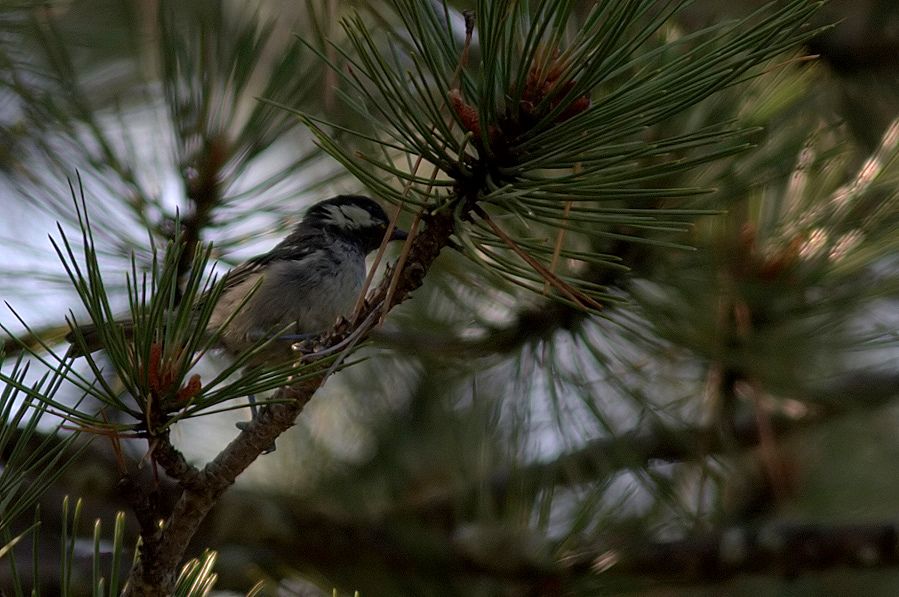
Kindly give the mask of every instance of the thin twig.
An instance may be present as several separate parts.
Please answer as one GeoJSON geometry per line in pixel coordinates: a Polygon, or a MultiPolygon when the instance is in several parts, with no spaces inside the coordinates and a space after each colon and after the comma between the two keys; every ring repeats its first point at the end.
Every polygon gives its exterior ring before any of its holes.
{"type": "Polygon", "coordinates": [[[575,303],[582,307],[592,307],[598,310],[603,309],[603,305],[574,287],[568,284],[551,272],[537,260],[527,253],[492,220],[487,212],[478,205],[474,205],[473,210],[506,244],[512,250],[527,263],[550,284],[575,303]]]}
{"type": "MultiPolygon", "coordinates": [[[[554,247],[549,270],[552,274],[556,274],[561,251],[567,231],[567,227],[563,225],[559,227],[554,247]]],[[[564,207],[562,223],[567,224],[572,204],[572,200],[567,200],[564,207]]],[[[548,282],[544,282],[544,296],[548,294],[550,286],[548,282]]]]}

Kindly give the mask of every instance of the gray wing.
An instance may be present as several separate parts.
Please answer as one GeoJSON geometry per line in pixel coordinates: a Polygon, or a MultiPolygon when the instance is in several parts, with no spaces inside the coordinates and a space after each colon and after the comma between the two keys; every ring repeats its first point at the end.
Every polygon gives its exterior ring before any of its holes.
{"type": "MultiPolygon", "coordinates": [[[[283,260],[301,260],[311,255],[315,250],[310,248],[308,243],[299,244],[287,242],[289,237],[270,251],[252,258],[230,270],[224,275],[222,295],[260,274],[273,262],[283,260]]],[[[208,299],[207,295],[200,296],[196,303],[198,307],[204,305],[208,299]]]]}

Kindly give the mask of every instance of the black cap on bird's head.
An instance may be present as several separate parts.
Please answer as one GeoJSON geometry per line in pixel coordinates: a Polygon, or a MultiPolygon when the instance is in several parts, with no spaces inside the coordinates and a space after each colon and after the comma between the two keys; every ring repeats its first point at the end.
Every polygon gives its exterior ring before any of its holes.
{"type": "MultiPolygon", "coordinates": [[[[303,220],[302,226],[322,230],[359,244],[366,254],[379,247],[387,230],[390,220],[383,208],[371,198],[360,195],[340,195],[312,205],[303,220]]],[[[394,228],[389,240],[403,240],[407,238],[407,233],[399,228],[394,228]]]]}

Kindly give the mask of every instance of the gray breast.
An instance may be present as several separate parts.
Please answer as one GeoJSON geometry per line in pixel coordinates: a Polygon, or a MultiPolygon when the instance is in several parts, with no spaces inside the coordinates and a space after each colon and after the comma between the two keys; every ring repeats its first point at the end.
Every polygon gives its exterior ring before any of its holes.
{"type": "Polygon", "coordinates": [[[244,299],[248,300],[223,331],[221,339],[226,349],[235,352],[242,350],[255,340],[290,326],[293,333],[315,333],[327,329],[341,316],[348,316],[356,301],[365,277],[365,257],[354,247],[337,243],[298,260],[280,260],[271,262],[225,292],[217,304],[209,328],[217,329],[233,314],[244,299]],[[248,295],[258,283],[258,289],[247,299],[248,295]]]}

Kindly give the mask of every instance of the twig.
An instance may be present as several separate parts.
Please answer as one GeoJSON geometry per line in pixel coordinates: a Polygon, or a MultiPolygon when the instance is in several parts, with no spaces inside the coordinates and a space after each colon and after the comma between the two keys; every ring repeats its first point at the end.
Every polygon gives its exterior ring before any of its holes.
{"type": "Polygon", "coordinates": [[[505,242],[507,246],[529,265],[549,284],[575,303],[583,307],[591,307],[598,310],[603,309],[603,305],[599,303],[592,298],[564,281],[550,271],[537,260],[525,251],[491,219],[488,213],[476,204],[472,210],[505,242]]]}

